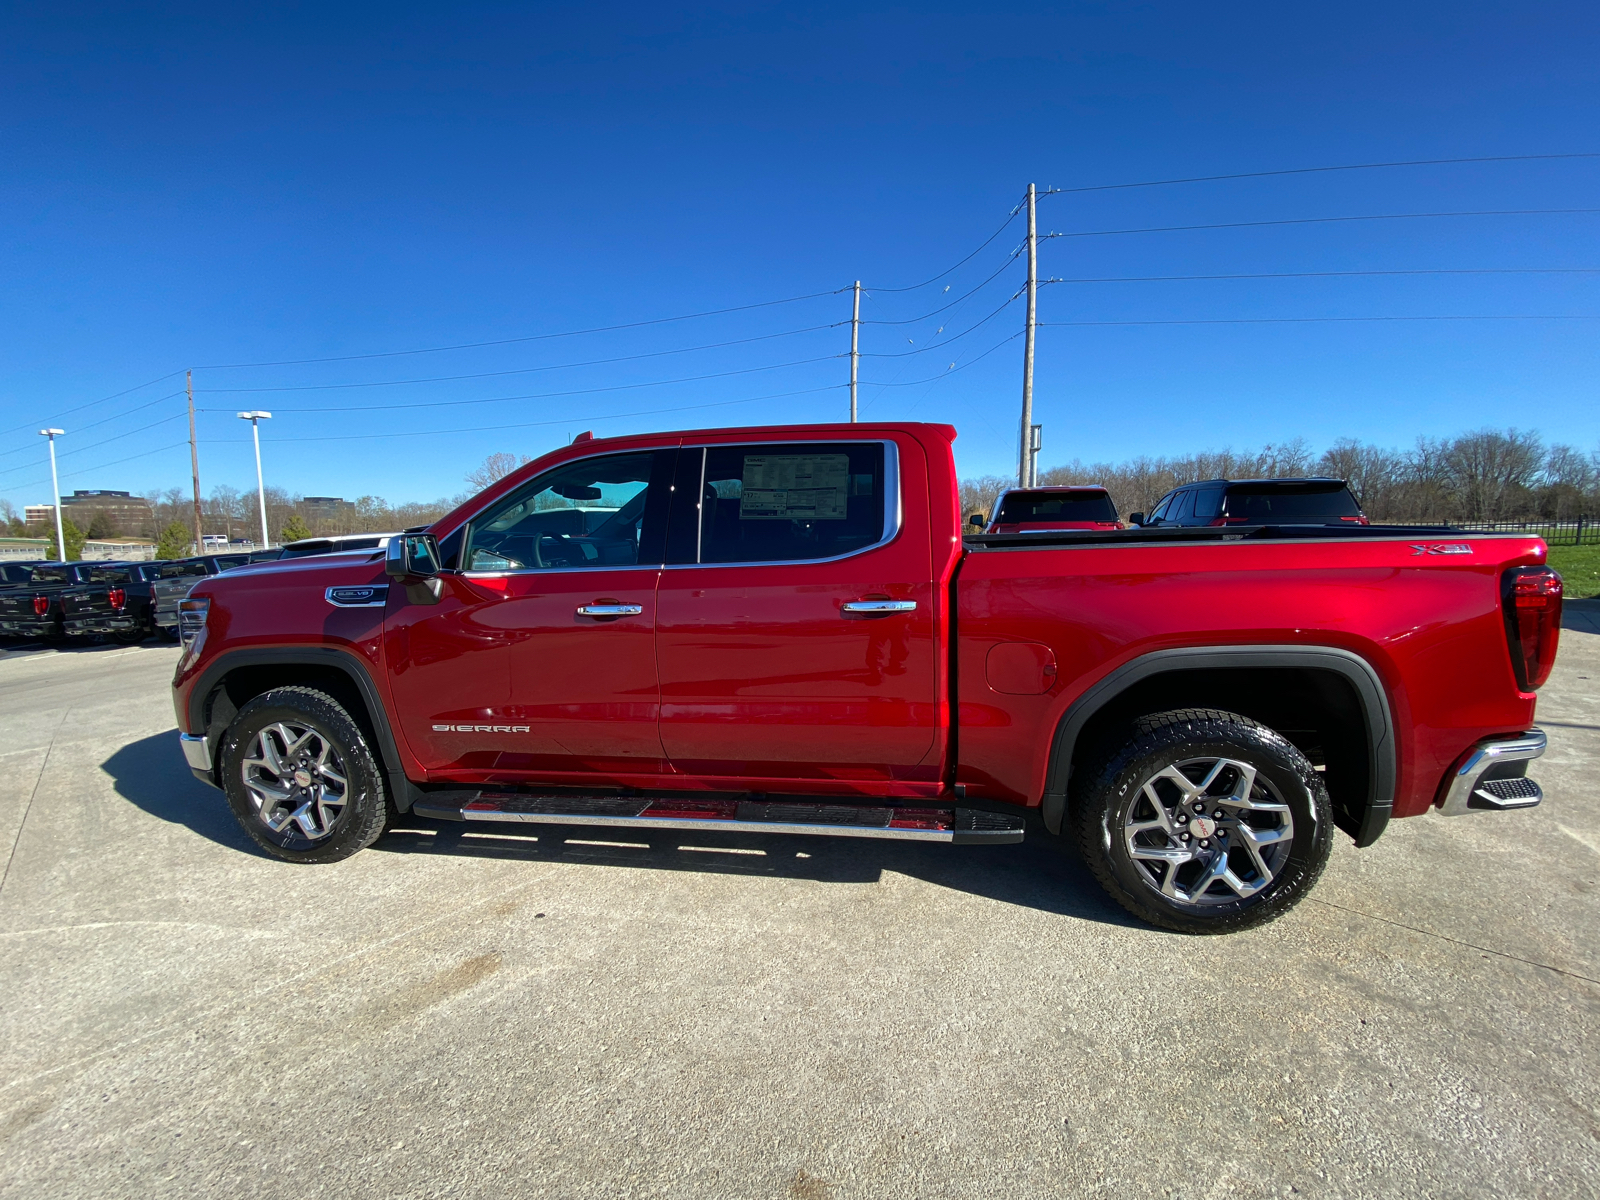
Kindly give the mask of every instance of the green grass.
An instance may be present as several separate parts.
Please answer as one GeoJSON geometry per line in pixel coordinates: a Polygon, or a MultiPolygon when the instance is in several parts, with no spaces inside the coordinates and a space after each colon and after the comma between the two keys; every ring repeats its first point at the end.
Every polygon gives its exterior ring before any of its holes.
{"type": "Polygon", "coordinates": [[[1600,545],[1585,545],[1581,546],[1553,546],[1549,548],[1548,563],[1563,576],[1565,596],[1569,598],[1591,598],[1600,597],[1600,545]]]}

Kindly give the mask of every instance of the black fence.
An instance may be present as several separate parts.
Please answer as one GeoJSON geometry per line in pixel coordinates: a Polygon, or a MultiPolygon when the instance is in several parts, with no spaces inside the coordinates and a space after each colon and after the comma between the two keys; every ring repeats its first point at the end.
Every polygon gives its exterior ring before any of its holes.
{"type": "Polygon", "coordinates": [[[1452,522],[1449,527],[1467,531],[1524,533],[1541,537],[1551,546],[1600,545],[1600,519],[1581,516],[1571,521],[1555,521],[1541,520],[1486,522],[1452,522]]]}

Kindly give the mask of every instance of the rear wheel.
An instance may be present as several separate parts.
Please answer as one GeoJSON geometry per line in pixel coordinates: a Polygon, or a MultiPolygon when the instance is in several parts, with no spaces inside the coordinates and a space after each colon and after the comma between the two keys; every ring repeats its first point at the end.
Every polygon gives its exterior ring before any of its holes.
{"type": "Polygon", "coordinates": [[[306,687],[285,687],[263,693],[243,705],[224,737],[221,754],[223,785],[231,808],[247,833],[269,853],[286,861],[321,863],[342,860],[374,842],[383,832],[387,805],[382,775],[363,732],[345,709],[329,695],[306,687]]]}
{"type": "Polygon", "coordinates": [[[1269,921],[1299,902],[1320,875],[1332,845],[1331,807],[1323,782],[1304,756],[1279,734],[1241,715],[1213,710],[1188,709],[1154,714],[1136,720],[1125,742],[1088,771],[1074,795],[1071,830],[1087,864],[1107,891],[1132,913],[1158,926],[1193,934],[1229,932],[1269,921]]]}

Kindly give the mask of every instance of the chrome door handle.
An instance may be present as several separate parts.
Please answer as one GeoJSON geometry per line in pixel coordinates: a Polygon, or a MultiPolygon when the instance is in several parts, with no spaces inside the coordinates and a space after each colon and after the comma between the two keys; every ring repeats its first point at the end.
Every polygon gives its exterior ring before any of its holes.
{"type": "Polygon", "coordinates": [[[602,604],[581,605],[576,608],[577,615],[592,617],[614,617],[640,615],[643,611],[642,605],[633,604],[606,603],[602,604]]]}
{"type": "Polygon", "coordinates": [[[918,602],[911,600],[859,600],[841,604],[841,613],[852,614],[883,614],[909,612],[916,610],[918,602]]]}

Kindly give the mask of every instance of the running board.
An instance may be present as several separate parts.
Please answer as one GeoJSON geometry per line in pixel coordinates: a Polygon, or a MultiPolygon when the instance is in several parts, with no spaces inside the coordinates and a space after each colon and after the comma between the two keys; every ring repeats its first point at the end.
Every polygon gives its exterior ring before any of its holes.
{"type": "Polygon", "coordinates": [[[1022,817],[973,809],[740,800],[675,799],[669,796],[589,797],[484,791],[475,794],[458,792],[415,803],[410,811],[420,816],[454,821],[495,822],[798,834],[970,844],[1006,844],[1023,842],[1025,827],[1022,817]]]}

